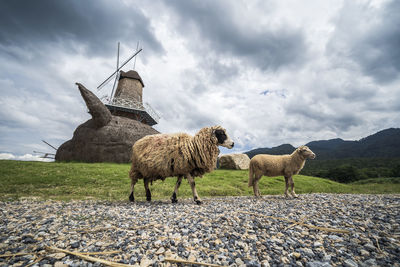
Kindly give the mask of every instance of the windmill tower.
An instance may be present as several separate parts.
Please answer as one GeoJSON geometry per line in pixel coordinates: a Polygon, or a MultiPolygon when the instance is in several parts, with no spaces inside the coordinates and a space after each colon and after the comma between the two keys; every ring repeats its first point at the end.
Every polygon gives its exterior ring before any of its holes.
{"type": "Polygon", "coordinates": [[[117,65],[117,70],[112,74],[101,84],[97,87],[100,89],[106,84],[115,76],[113,88],[110,99],[106,106],[110,111],[112,115],[124,117],[136,120],[151,126],[157,124],[160,117],[158,115],[150,105],[146,103],[144,105],[142,98],[144,84],[139,74],[134,70],[130,70],[125,72],[120,69],[129,62],[135,56],[143,50],[139,49],[120,66],[119,65],[119,44],[118,42],[117,65]],[[113,94],[116,83],[117,83],[117,87],[114,94],[113,94]]]}

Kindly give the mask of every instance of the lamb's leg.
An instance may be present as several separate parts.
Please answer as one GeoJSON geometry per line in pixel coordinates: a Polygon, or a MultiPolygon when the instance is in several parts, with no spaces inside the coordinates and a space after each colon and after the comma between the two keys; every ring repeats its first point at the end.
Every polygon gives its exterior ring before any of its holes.
{"type": "Polygon", "coordinates": [[[295,193],[294,188],[294,183],[292,175],[289,179],[289,183],[291,187],[291,195],[295,198],[296,198],[299,196],[295,193]]]}
{"type": "Polygon", "coordinates": [[[200,205],[201,204],[201,200],[198,195],[195,187],[195,182],[193,177],[192,177],[189,173],[186,177],[191,187],[194,199],[195,202],[200,205]]]}
{"type": "Polygon", "coordinates": [[[257,198],[261,197],[261,195],[259,189],[259,184],[258,186],[259,181],[261,178],[261,176],[255,176],[255,179],[253,183],[253,190],[254,194],[257,198]]]}
{"type": "Polygon", "coordinates": [[[286,198],[289,198],[288,190],[289,186],[289,183],[290,177],[285,176],[284,179],[285,177],[285,193],[284,193],[286,198]]]}
{"type": "Polygon", "coordinates": [[[147,201],[151,201],[151,193],[149,187],[149,181],[148,179],[144,179],[144,185],[146,193],[146,199],[147,201]]]}
{"type": "Polygon", "coordinates": [[[174,192],[171,198],[172,203],[176,203],[178,202],[177,197],[177,193],[179,188],[181,184],[181,182],[183,178],[183,176],[179,175],[181,176],[178,176],[174,191],[174,192]]]}
{"type": "Polygon", "coordinates": [[[129,200],[132,202],[134,202],[134,187],[138,180],[138,179],[135,174],[132,170],[132,168],[129,174],[129,175],[131,179],[131,192],[129,196],[129,200]]]}

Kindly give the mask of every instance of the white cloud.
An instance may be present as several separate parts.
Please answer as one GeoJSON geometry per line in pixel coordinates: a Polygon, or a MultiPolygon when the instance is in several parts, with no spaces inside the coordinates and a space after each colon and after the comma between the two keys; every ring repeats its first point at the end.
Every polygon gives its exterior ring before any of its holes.
{"type": "Polygon", "coordinates": [[[29,161],[35,161],[50,162],[54,161],[53,159],[45,158],[43,158],[37,155],[28,154],[17,156],[10,153],[0,153],[0,160],[10,160],[29,161]]]}

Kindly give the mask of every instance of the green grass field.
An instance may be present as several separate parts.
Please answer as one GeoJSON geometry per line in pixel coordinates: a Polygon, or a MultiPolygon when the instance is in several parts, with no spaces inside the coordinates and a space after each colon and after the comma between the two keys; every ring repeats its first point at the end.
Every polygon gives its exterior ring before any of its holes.
{"type": "MultiPolygon", "coordinates": [[[[92,164],[84,163],[57,163],[31,162],[0,160],[0,201],[14,200],[26,197],[30,198],[63,200],[80,199],[95,199],[121,201],[127,201],[130,190],[130,182],[128,175],[130,164],[96,163],[92,164]]],[[[300,175],[296,175],[294,179],[297,193],[348,193],[377,194],[400,193],[400,178],[388,178],[370,179],[348,184],[342,184],[326,179],[300,175]]],[[[252,189],[247,186],[248,176],[248,171],[222,170],[216,170],[196,180],[196,187],[200,197],[227,196],[248,196],[253,194],[252,189]]],[[[151,189],[153,199],[170,199],[177,178],[167,178],[164,182],[160,181],[153,182],[151,189]]],[[[284,177],[263,177],[260,182],[260,190],[263,195],[278,194],[283,194],[284,188],[284,177]]],[[[187,182],[183,182],[179,190],[178,199],[192,197],[191,189],[187,182]]],[[[140,201],[145,200],[143,181],[139,181],[135,188],[135,198],[140,201]]]]}

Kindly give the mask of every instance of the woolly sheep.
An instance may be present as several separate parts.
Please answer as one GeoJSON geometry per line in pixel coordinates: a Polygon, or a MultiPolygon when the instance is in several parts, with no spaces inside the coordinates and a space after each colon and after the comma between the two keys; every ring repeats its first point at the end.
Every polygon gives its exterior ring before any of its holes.
{"type": "Polygon", "coordinates": [[[260,154],[253,157],[250,162],[249,171],[249,176],[248,187],[253,186],[253,190],[256,197],[260,197],[260,193],[258,183],[260,179],[263,175],[271,177],[276,176],[283,175],[285,178],[286,187],[285,192],[285,196],[289,198],[288,191],[289,184],[291,187],[291,195],[296,198],[297,196],[294,190],[294,184],[292,176],[298,174],[304,166],[306,159],[310,158],[314,159],[316,155],[306,146],[299,146],[293,153],[289,155],[276,155],[260,154]]]}
{"type": "Polygon", "coordinates": [[[234,143],[228,136],[225,129],[220,126],[202,128],[194,137],[184,133],[170,134],[159,134],[146,136],[136,142],[132,148],[132,165],[129,175],[131,179],[131,192],[129,198],[130,201],[134,202],[134,187],[139,179],[143,179],[145,188],[147,201],[151,201],[151,193],[149,189],[149,183],[159,179],[163,180],[167,177],[177,176],[177,180],[173,194],[171,198],[172,203],[177,203],[177,193],[183,177],[187,179],[191,187],[194,199],[197,204],[202,204],[195,187],[194,178],[214,170],[219,152],[218,145],[230,148],[234,147],[234,143]]]}

